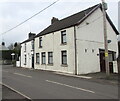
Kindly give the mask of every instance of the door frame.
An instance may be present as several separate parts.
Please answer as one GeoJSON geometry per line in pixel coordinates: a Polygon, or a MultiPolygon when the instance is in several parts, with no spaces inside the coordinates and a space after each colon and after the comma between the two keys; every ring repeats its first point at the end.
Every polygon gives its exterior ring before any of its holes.
{"type": "MultiPolygon", "coordinates": [[[[99,49],[99,53],[100,65],[100,71],[102,72],[106,72],[105,59],[105,50],[103,49],[99,49]]],[[[113,51],[110,51],[109,49],[108,53],[111,54],[112,54],[112,61],[109,62],[110,73],[113,73],[113,67],[114,69],[113,65],[113,61],[115,61],[115,56],[113,56],[117,53],[113,51]]]]}

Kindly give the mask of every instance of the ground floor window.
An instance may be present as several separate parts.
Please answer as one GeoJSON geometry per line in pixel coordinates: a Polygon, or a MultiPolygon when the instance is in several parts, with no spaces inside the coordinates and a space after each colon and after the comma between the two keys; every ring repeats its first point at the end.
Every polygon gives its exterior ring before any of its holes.
{"type": "Polygon", "coordinates": [[[42,61],[41,62],[42,64],[46,64],[46,56],[45,52],[42,52],[41,54],[42,60],[41,58],[42,61]]]}
{"type": "Polygon", "coordinates": [[[48,52],[48,64],[53,64],[53,52],[48,52]]]}
{"type": "Polygon", "coordinates": [[[36,63],[39,64],[40,60],[40,58],[39,53],[36,53],[36,63]]]}
{"type": "Polygon", "coordinates": [[[63,65],[67,65],[67,51],[61,51],[62,63],[63,65]]]}
{"type": "Polygon", "coordinates": [[[27,62],[27,58],[25,54],[25,64],[24,62],[25,66],[27,62]]]}

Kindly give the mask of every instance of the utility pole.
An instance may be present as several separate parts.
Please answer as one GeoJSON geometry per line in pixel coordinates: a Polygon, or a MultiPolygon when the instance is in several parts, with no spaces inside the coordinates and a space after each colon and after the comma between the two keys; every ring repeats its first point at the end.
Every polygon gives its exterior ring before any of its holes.
{"type": "Polygon", "coordinates": [[[106,75],[109,76],[110,75],[109,64],[109,60],[108,47],[107,33],[107,29],[106,18],[106,14],[107,6],[107,2],[106,4],[104,0],[102,0],[102,6],[103,14],[103,18],[104,32],[104,40],[105,54],[105,63],[106,71],[106,75]]]}

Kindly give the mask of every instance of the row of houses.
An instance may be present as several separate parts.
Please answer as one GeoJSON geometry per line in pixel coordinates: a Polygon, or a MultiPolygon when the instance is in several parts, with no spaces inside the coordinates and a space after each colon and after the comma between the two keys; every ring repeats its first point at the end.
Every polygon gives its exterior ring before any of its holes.
{"type": "MultiPolygon", "coordinates": [[[[53,17],[51,21],[51,25],[50,25],[42,31],[36,35],[36,34],[30,32],[29,34],[29,38],[23,42],[21,44],[21,67],[38,69],[45,70],[62,72],[74,74],[84,74],[98,72],[104,72],[106,71],[105,66],[104,45],[103,16],[102,9],[102,5],[98,4],[75,14],[60,20],[57,18],[53,17]]],[[[117,35],[120,35],[107,14],[106,13],[108,39],[109,59],[110,68],[110,72],[115,73],[119,72],[118,71],[117,64],[118,48],[117,35]]]]}

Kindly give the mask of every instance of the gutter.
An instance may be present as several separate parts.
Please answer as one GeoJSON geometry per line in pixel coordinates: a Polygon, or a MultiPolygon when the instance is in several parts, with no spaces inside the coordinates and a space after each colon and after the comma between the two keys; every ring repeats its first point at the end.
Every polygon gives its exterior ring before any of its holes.
{"type": "Polygon", "coordinates": [[[75,75],[77,75],[77,70],[78,72],[77,67],[77,48],[76,39],[77,41],[76,36],[76,27],[74,25],[74,43],[75,49],[74,47],[75,51],[75,75]]]}

